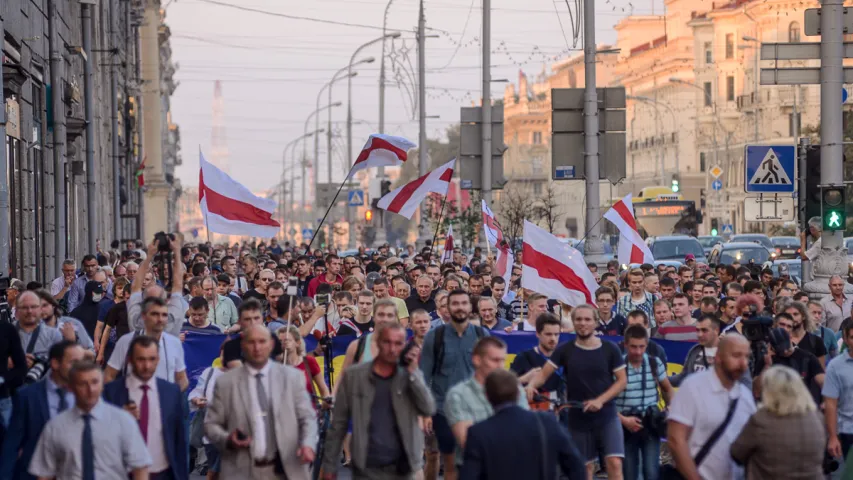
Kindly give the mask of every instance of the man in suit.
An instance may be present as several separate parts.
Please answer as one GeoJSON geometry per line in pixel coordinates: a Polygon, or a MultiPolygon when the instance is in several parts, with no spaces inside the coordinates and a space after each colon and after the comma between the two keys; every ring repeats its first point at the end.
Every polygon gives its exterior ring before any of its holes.
{"type": "Polygon", "coordinates": [[[262,323],[247,326],[240,338],[244,364],[218,377],[212,401],[209,404],[204,424],[206,437],[221,451],[220,478],[245,478],[253,480],[270,480],[274,479],[309,480],[308,464],[314,461],[317,438],[316,414],[305,386],[304,372],[270,361],[273,346],[272,335],[262,323]]]}
{"type": "Polygon", "coordinates": [[[584,462],[565,429],[557,421],[553,415],[543,412],[529,412],[517,406],[519,389],[517,377],[509,371],[498,369],[489,374],[485,382],[486,397],[495,411],[493,416],[468,428],[460,480],[476,480],[485,479],[494,480],[526,478],[537,479],[556,478],[558,464],[564,475],[573,480],[582,480],[587,477],[584,462]]]}
{"type": "Polygon", "coordinates": [[[39,438],[48,421],[66,409],[74,406],[74,396],[69,387],[69,373],[73,364],[83,359],[86,351],[75,342],[64,340],[51,347],[48,356],[51,370],[43,379],[19,390],[13,398],[13,407],[11,420],[0,451],[0,480],[32,480],[36,479],[26,471],[35,450],[39,438]]]}
{"type": "Polygon", "coordinates": [[[150,480],[188,480],[188,451],[186,427],[184,421],[186,405],[179,386],[154,376],[160,359],[159,344],[153,337],[140,335],[132,339],[129,348],[128,362],[130,367],[127,375],[118,378],[104,386],[103,398],[109,403],[125,409],[137,419],[141,433],[153,462],[149,468],[150,480]]]}

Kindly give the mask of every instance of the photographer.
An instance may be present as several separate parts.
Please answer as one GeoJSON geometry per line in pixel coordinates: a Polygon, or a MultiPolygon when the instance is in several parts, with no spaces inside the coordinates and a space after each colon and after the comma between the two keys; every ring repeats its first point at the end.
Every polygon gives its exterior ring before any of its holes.
{"type": "Polygon", "coordinates": [[[131,287],[131,295],[127,302],[128,322],[133,330],[145,329],[142,317],[142,305],[144,298],[157,297],[167,301],[168,311],[168,322],[166,328],[166,332],[179,337],[188,306],[183,297],[183,276],[184,266],[180,258],[180,251],[182,239],[180,235],[174,238],[168,236],[158,235],[147,248],[147,256],[140,265],[131,287]],[[144,280],[151,270],[151,266],[154,256],[162,252],[167,260],[171,257],[172,267],[171,290],[167,300],[165,288],[155,284],[143,289],[144,280]]]}
{"type": "Polygon", "coordinates": [[[347,336],[347,335],[359,337],[374,330],[375,326],[372,314],[375,301],[375,297],[373,293],[365,289],[357,295],[357,308],[355,315],[351,316],[354,310],[345,306],[341,311],[342,318],[337,331],[337,336],[347,336]]]}
{"type": "Polygon", "coordinates": [[[27,372],[24,383],[33,383],[41,378],[45,373],[48,367],[48,354],[51,347],[63,340],[62,335],[58,329],[47,326],[41,321],[41,306],[39,297],[33,291],[25,291],[17,298],[16,313],[18,337],[25,352],[27,372]]]}
{"type": "Polygon", "coordinates": [[[333,334],[337,332],[343,320],[352,320],[356,315],[357,311],[354,302],[353,294],[349,291],[341,291],[333,293],[332,302],[325,316],[321,316],[314,324],[310,332],[316,336],[318,331],[320,336],[327,334],[326,324],[328,321],[329,327],[328,333],[333,334]]]}
{"type": "Polygon", "coordinates": [[[659,410],[658,385],[662,391],[665,403],[668,404],[674,393],[674,389],[667,378],[666,367],[660,359],[645,354],[650,339],[646,329],[638,325],[632,325],[625,330],[624,337],[627,380],[626,388],[615,399],[618,415],[624,429],[625,459],[623,465],[623,474],[625,479],[637,479],[656,480],[658,476],[660,448],[660,437],[665,434],[664,413],[659,410]],[[640,475],[640,463],[644,472],[640,475]]]}
{"type": "Polygon", "coordinates": [[[820,391],[823,385],[825,376],[824,371],[817,358],[812,354],[797,347],[792,343],[790,334],[794,323],[791,316],[783,313],[777,316],[775,324],[778,326],[770,331],[769,348],[765,356],[756,360],[753,388],[756,399],[761,396],[761,387],[760,376],[772,366],[777,365],[783,365],[791,368],[797,372],[814,399],[815,403],[819,405],[821,401],[820,391]]]}

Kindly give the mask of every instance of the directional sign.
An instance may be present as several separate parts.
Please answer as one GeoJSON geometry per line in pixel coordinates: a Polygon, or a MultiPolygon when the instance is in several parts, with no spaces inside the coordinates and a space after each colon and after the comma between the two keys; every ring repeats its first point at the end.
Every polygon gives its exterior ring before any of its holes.
{"type": "Polygon", "coordinates": [[[722,235],[726,236],[730,236],[734,234],[733,224],[724,224],[721,231],[722,235]]]}
{"type": "Polygon", "coordinates": [[[795,188],[794,184],[795,172],[796,150],[793,145],[777,145],[775,146],[746,146],[745,151],[745,179],[744,183],[746,192],[781,193],[792,193],[795,188]]]}
{"type": "Polygon", "coordinates": [[[303,228],[302,230],[302,234],[303,240],[307,238],[309,239],[314,236],[313,235],[313,229],[309,228],[303,228]]]}
{"type": "Polygon", "coordinates": [[[352,207],[360,206],[364,206],[364,194],[363,190],[350,190],[348,193],[348,205],[352,207]]]}
{"type": "Polygon", "coordinates": [[[717,179],[712,182],[712,189],[715,191],[719,191],[722,189],[723,185],[721,180],[717,179]]]}
{"type": "Polygon", "coordinates": [[[716,165],[709,170],[709,172],[715,179],[720,177],[723,173],[723,169],[720,166],[716,165]]]}

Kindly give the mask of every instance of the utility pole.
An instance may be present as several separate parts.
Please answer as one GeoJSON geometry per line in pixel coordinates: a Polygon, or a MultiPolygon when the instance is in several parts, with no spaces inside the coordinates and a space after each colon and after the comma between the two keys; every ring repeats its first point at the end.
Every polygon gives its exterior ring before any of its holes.
{"type": "Polygon", "coordinates": [[[491,208],[492,172],[492,117],[490,88],[491,84],[490,65],[491,13],[490,0],[482,0],[482,106],[481,110],[482,114],[481,130],[482,134],[482,187],[481,191],[482,197],[491,208]]]}
{"type": "MultiPolygon", "coordinates": [[[[821,11],[821,89],[820,93],[821,107],[820,135],[821,139],[821,185],[842,185],[843,175],[843,149],[842,92],[844,80],[843,64],[844,50],[843,26],[844,8],[841,0],[823,0],[821,11]]],[[[821,234],[822,249],[836,249],[842,246],[843,231],[825,232],[821,234]]],[[[842,271],[832,273],[844,274],[847,270],[845,261],[838,265],[844,267],[842,271]]]]}
{"type": "Polygon", "coordinates": [[[98,239],[98,230],[96,206],[99,200],[96,179],[94,151],[94,115],[93,96],[94,84],[92,63],[94,59],[94,53],[92,49],[92,23],[91,4],[87,2],[81,2],[82,37],[83,49],[87,55],[84,64],[84,106],[86,125],[86,139],[85,143],[86,167],[87,223],[88,240],[87,251],[94,254],[96,250],[96,243],[98,239]]]}
{"type": "MultiPolygon", "coordinates": [[[[419,121],[419,143],[418,147],[419,169],[419,176],[426,175],[428,170],[427,150],[428,150],[426,130],[426,113],[425,102],[426,98],[425,89],[425,29],[424,0],[420,0],[419,5],[418,34],[418,99],[419,121]]],[[[425,245],[426,241],[430,236],[427,220],[426,212],[422,204],[420,211],[419,242],[425,245]]]]}
{"type": "MultiPolygon", "coordinates": [[[[109,57],[110,67],[111,111],[111,134],[113,181],[113,207],[114,211],[113,224],[113,239],[120,241],[124,239],[121,230],[121,206],[119,193],[120,189],[120,168],[118,130],[118,72],[117,57],[112,53],[109,57]]],[[[117,8],[117,0],[109,0],[109,36],[111,48],[118,52],[118,39],[116,26],[117,8]]]]}
{"type": "Polygon", "coordinates": [[[595,15],[594,0],[584,0],[584,55],[585,77],[584,114],[585,182],[586,184],[585,255],[600,255],[604,253],[598,222],[600,218],[599,171],[599,128],[598,103],[596,85],[596,54],[595,31],[595,15]]]}
{"type": "MultiPolygon", "coordinates": [[[[8,184],[7,180],[8,176],[8,161],[5,148],[0,148],[0,276],[8,275],[9,269],[9,251],[10,247],[9,240],[10,236],[9,227],[9,201],[8,184]]],[[[4,84],[2,72],[0,72],[0,112],[0,136],[5,142],[6,134],[6,122],[7,124],[5,97],[2,93],[4,89],[4,84]]],[[[4,27],[2,13],[0,11],[0,38],[4,38],[4,27]]]]}

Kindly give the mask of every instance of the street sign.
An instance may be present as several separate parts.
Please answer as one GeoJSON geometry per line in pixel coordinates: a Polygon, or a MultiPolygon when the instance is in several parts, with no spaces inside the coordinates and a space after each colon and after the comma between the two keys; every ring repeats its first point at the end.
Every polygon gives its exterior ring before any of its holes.
{"type": "Polygon", "coordinates": [[[746,192],[777,193],[792,193],[795,188],[793,180],[795,176],[796,148],[791,145],[777,145],[775,146],[746,146],[745,151],[745,179],[744,184],[746,192]]]}
{"type": "Polygon", "coordinates": [[[302,230],[302,234],[303,240],[305,239],[309,239],[314,236],[313,235],[313,229],[309,228],[303,228],[302,230]]]}
{"type": "Polygon", "coordinates": [[[716,179],[720,177],[723,173],[723,169],[720,166],[716,165],[709,170],[709,173],[716,179]]]}
{"type": "Polygon", "coordinates": [[[291,228],[289,231],[290,236],[293,236],[297,234],[298,233],[296,229],[295,228],[291,228]]]}
{"type": "Polygon", "coordinates": [[[846,103],[846,102],[848,98],[848,90],[847,92],[846,88],[842,88],[842,103],[846,103]]]}
{"type": "Polygon", "coordinates": [[[717,179],[712,182],[712,189],[715,191],[719,191],[722,189],[723,185],[721,180],[717,179]]]}
{"type": "Polygon", "coordinates": [[[744,220],[748,222],[753,221],[790,221],[794,219],[796,211],[794,199],[786,196],[768,195],[747,197],[744,200],[744,220]]]}
{"type": "Polygon", "coordinates": [[[350,190],[348,193],[348,205],[351,207],[364,206],[364,194],[363,190],[350,190]]]}
{"type": "Polygon", "coordinates": [[[575,179],[575,166],[558,166],[555,170],[555,179],[575,179]]]}
{"type": "Polygon", "coordinates": [[[734,234],[733,224],[723,224],[721,232],[723,236],[730,236],[734,234]]]}

